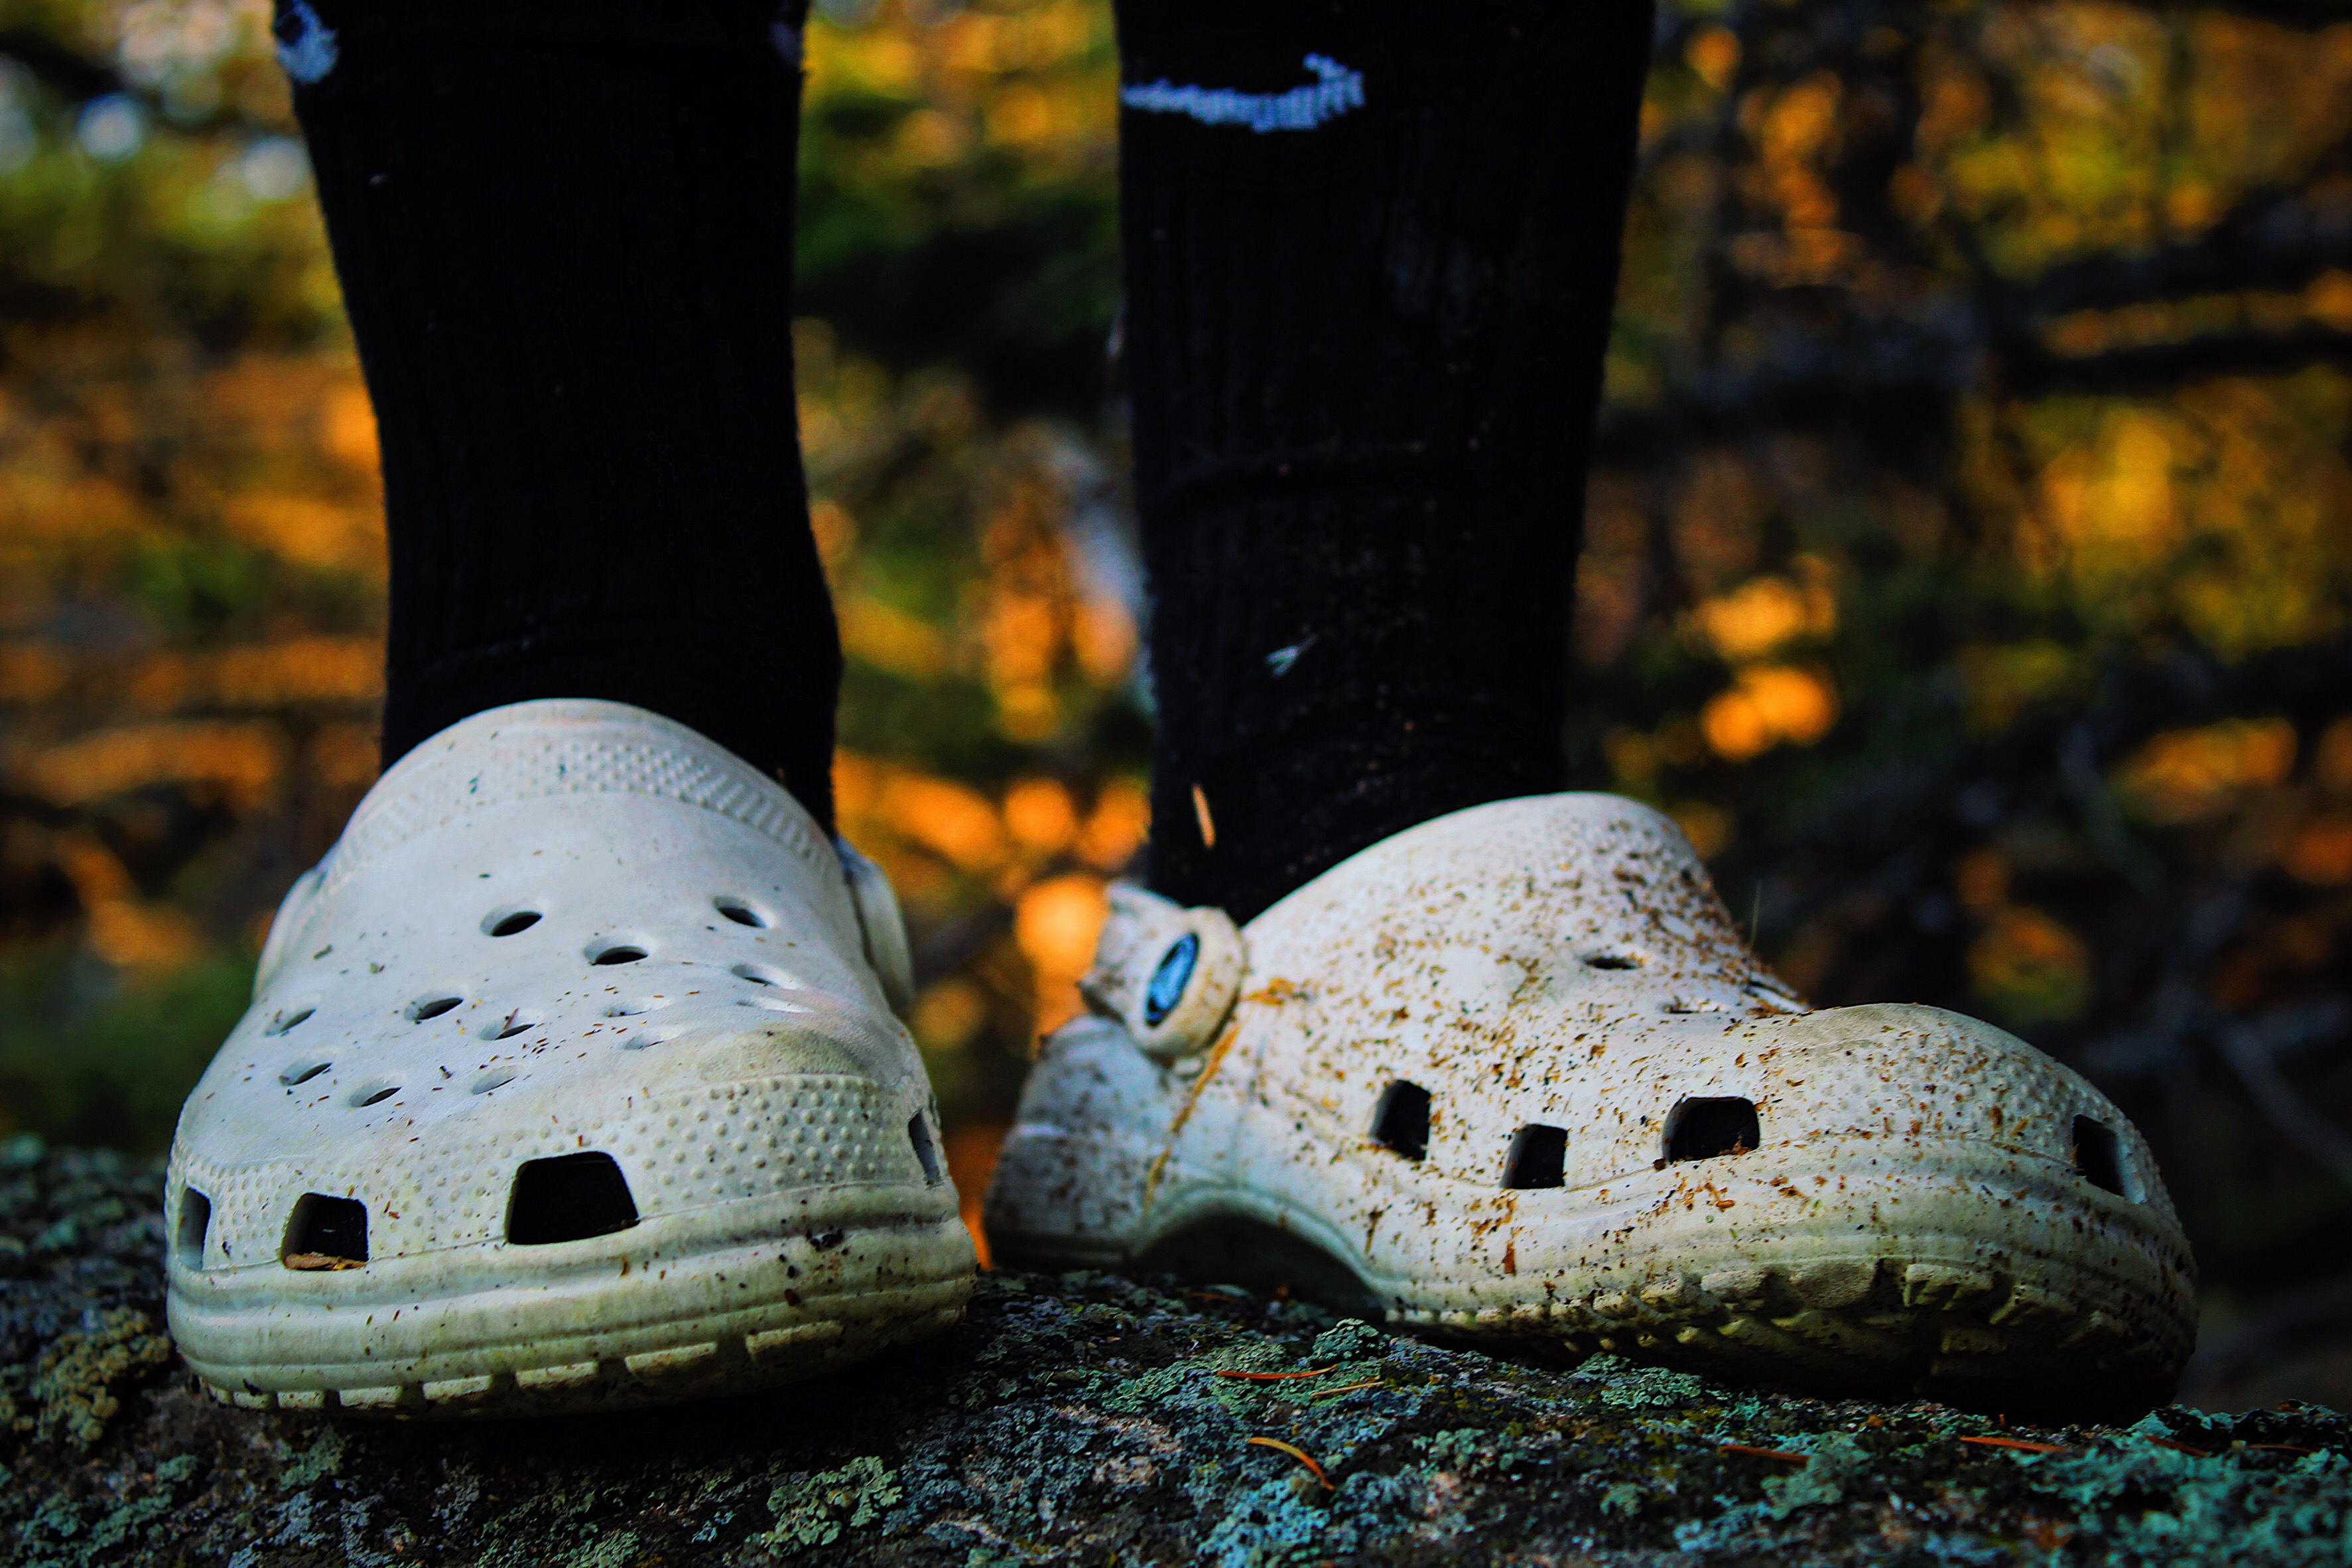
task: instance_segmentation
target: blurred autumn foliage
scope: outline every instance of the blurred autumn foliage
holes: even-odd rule
[[[1769,957],[1821,1001],[1906,998],[1994,1016],[2085,1070],[2142,1120],[2195,1234],[2210,1291],[2207,1386],[2253,1398],[2320,1321],[2351,1321],[2352,1132],[2352,23],[2328,0],[2196,5],[1897,0],[1670,0],[1662,9],[1572,640],[1584,698],[1563,735],[1580,781],[1654,800],[1683,822]],[[258,0],[0,0],[0,1129],[152,1148],[240,1001],[267,913],[373,779],[383,552],[370,417]],[[1104,894],[1144,844],[1150,681],[1135,664],[1143,595],[1127,506],[1116,364],[1115,52],[1101,0],[825,0],[808,32],[797,368],[814,517],[849,655],[837,784],[845,829],[888,868],[911,914],[922,987],[913,1021],[942,1091],[961,1177],[983,1171],[1036,1033],[1072,1010]]]

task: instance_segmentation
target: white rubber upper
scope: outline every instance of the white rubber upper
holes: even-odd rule
[[[881,874],[835,847],[789,794],[692,730],[616,702],[543,700],[469,717],[404,757],[360,804],[334,850],[289,892],[267,941],[253,1002],[183,1110],[169,1170],[169,1320],[184,1355],[208,1383],[239,1402],[457,1413],[669,1398],[785,1380],[953,1322],[970,1289],[974,1258],[940,1158],[937,1117],[914,1045],[888,1003],[905,985],[905,939]],[[615,1170],[634,1222],[613,1205]],[[363,1247],[348,1220],[364,1206]]]
[[[1494,803],[1423,824],[1357,855],[1259,915],[1242,932],[1246,971],[1189,1041],[1140,1049],[1124,1005],[1071,1024],[1051,1039],[1032,1076],[988,1200],[991,1242],[1010,1263],[1143,1266],[1307,1286],[1357,1297],[1397,1320],[1465,1334],[1558,1340],[1810,1385],[2011,1398],[2140,1399],[2168,1388],[2191,1343],[2194,1286],[2188,1247],[2143,1139],[2114,1106],[2076,1075],[1996,1027],[1935,1009],[1894,1005],[1810,1011],[1746,950],[1680,831],[1651,809],[1611,795],[1566,795]],[[1089,996],[1132,999],[1172,960],[1127,929],[1104,942],[1134,973],[1089,979]],[[1126,902],[1172,932],[1174,906],[1131,892]]]

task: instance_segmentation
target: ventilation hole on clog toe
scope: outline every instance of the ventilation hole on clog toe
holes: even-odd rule
[[[1558,1188],[1563,1185],[1566,1131],[1560,1128],[1541,1124],[1525,1124],[1518,1130],[1510,1146],[1502,1184],[1507,1189]]]
[[[274,1017],[264,1032],[272,1037],[283,1036],[314,1016],[315,1005],[304,1005],[291,1011],[282,1012]]]
[[[352,1108],[365,1108],[373,1106],[398,1093],[401,1088],[399,1084],[380,1081],[363,1086],[352,1093],[348,1102]]]
[[[542,911],[530,908],[510,908],[495,910],[483,921],[482,929],[487,935],[495,938],[512,936],[529,929],[543,919]]]
[[[327,1059],[303,1061],[290,1064],[278,1074],[280,1083],[290,1088],[306,1082],[329,1070],[332,1064]]]
[[[1760,1127],[1754,1101],[1740,1097],[1693,1098],[1681,1102],[1670,1116],[1665,1157],[1668,1163],[1701,1160],[1749,1152],[1760,1145]]]
[[[927,1184],[937,1185],[942,1178],[938,1152],[925,1117],[919,1112],[910,1119],[908,1127],[909,1141]]]
[[[2092,1184],[2122,1197],[2134,1197],[2127,1182],[2120,1140],[2114,1130],[2091,1117],[2077,1115],[2072,1122],[2072,1163],[2076,1173]]]
[[[486,1032],[488,1037],[494,1040],[507,1039],[541,1026],[544,1021],[538,1014],[519,1007],[496,1023]]]
[[[482,1074],[473,1082],[470,1092],[478,1095],[488,1093],[511,1081],[517,1075],[513,1070],[495,1069]]]
[[[813,1009],[780,997],[767,994],[737,999],[738,1006],[784,1014],[809,1014]]]
[[[183,1190],[173,1237],[173,1254],[175,1261],[183,1268],[195,1269],[202,1268],[205,1245],[213,1205],[206,1194],[192,1186]]]
[[[608,1006],[603,1015],[609,1019],[634,1016],[664,1008],[671,1005],[671,999],[661,996],[645,996],[626,999]]]
[[[639,1030],[623,1042],[623,1048],[635,1050],[645,1049],[665,1044],[686,1033],[686,1026],[679,1025],[651,1027]]]
[[[788,984],[787,977],[778,971],[762,964],[745,963],[732,966],[730,973],[737,977],[758,985],[773,987]]]
[[[623,964],[642,961],[648,955],[644,948],[630,944],[616,944],[598,950],[592,957],[592,963],[606,966]]]
[[[713,906],[722,916],[733,922],[756,929],[765,929],[772,923],[765,914],[742,900],[727,896],[713,899]]]
[[[1643,960],[1636,954],[1611,952],[1589,955],[1585,960],[1589,967],[1603,970],[1620,971],[1639,968]]]
[[[639,1218],[626,1179],[611,1155],[600,1152],[588,1152],[525,1162],[516,1172],[508,1212],[507,1240],[514,1245],[547,1245],[611,1234],[635,1226]]]
[[[412,1022],[423,1022],[440,1016],[459,1005],[463,998],[446,994],[423,997],[412,1002],[405,1010],[405,1016]]]
[[[1426,1153],[1431,1121],[1431,1096],[1427,1090],[1406,1080],[1393,1080],[1387,1088],[1380,1100],[1371,1134],[1375,1140],[1410,1161],[1420,1161]]]
[[[365,1263],[368,1259],[368,1217],[365,1205],[356,1199],[307,1192],[295,1204],[281,1247],[281,1262],[295,1269],[327,1269]]]

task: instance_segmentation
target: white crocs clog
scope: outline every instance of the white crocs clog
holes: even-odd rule
[[[889,1005],[906,989],[905,937],[880,872],[832,843],[785,790],[693,731],[638,709],[602,700],[536,700],[472,716],[414,750],[368,793],[328,858],[296,883],[270,928],[252,1003],[184,1109],[168,1169],[168,1321],[186,1361],[214,1391],[241,1405],[409,1414],[507,1413],[689,1397],[790,1380],[955,1322],[971,1286],[975,1258],[940,1158],[937,1117],[914,1045]]]
[[[2009,1402],[2007,1408],[2152,1403],[2168,1390],[2191,1344],[2195,1301],[2189,1248],[2143,1140],[2116,1107],[2074,1073],[1993,1026],[1928,1007],[1883,1005],[1810,1012],[1745,949],[1681,832],[1654,810],[1612,795],[1564,795],[1492,803],[1423,824],[1354,856],[1236,931],[1223,916],[1120,889],[1087,993],[1093,1013],[1056,1032],[1034,1068],[989,1194],[985,1227],[1000,1259],[1022,1265],[1155,1268],[1344,1296],[1407,1324],[1489,1339],[1548,1340],[1796,1386]]]

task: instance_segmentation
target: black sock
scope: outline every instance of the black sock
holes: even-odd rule
[[[1454,6],[1370,0],[1269,6],[1255,0],[1120,0],[1126,370],[1133,398],[1138,494],[1154,600],[1150,646],[1159,706],[1150,875],[1162,892],[1246,918],[1349,855],[1418,821],[1489,800],[1561,787],[1568,622],[1585,479],[1652,22],[1647,0],[1480,0]]]
[[[593,696],[639,704],[695,727],[781,780],[826,821],[840,651],[807,517],[795,431],[790,329],[801,0],[280,0],[277,26],[381,431],[392,565],[384,760],[476,710],[529,698]]]

